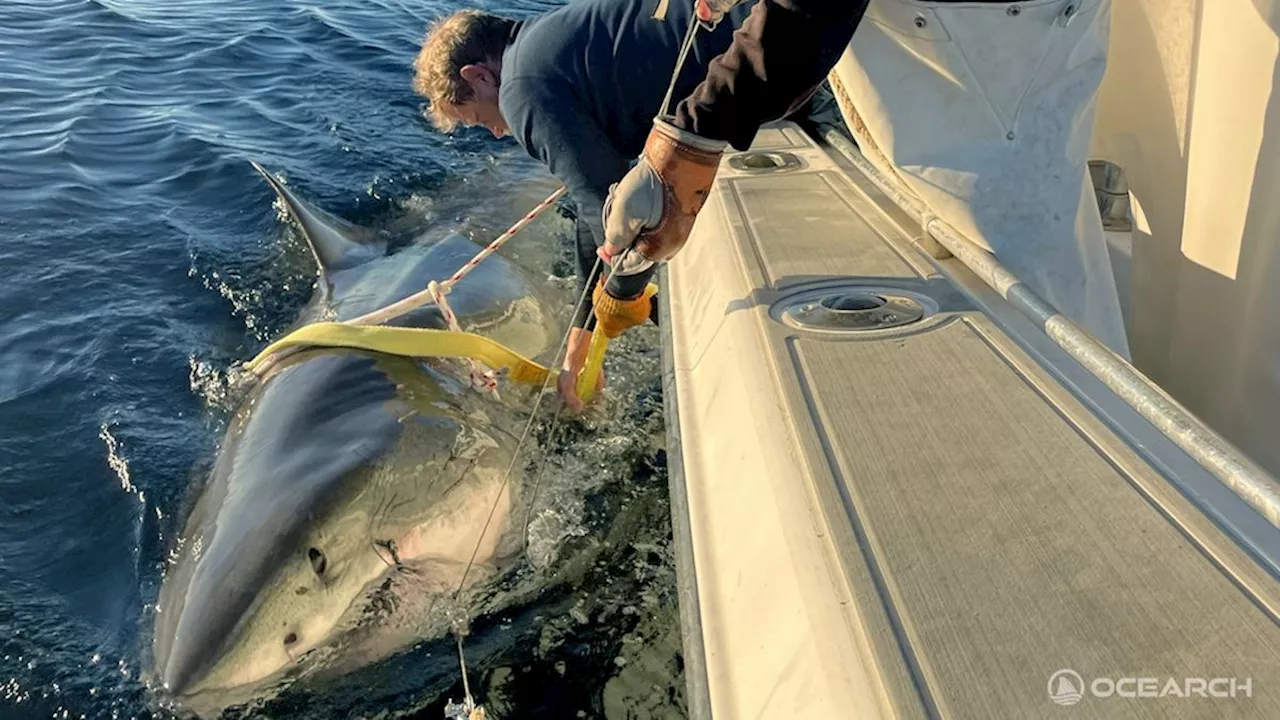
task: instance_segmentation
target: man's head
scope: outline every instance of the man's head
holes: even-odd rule
[[[454,13],[430,26],[415,62],[414,90],[428,99],[430,116],[434,125],[445,132],[452,131],[459,123],[468,126],[483,125],[497,137],[505,137],[509,129],[499,110],[498,97],[502,56],[514,21],[474,10],[465,10]]]

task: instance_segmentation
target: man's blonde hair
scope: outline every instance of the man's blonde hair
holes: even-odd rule
[[[439,129],[449,133],[456,127],[457,121],[445,113],[448,108],[469,101],[473,94],[469,84],[462,78],[461,69],[467,65],[499,60],[507,45],[509,34],[514,21],[475,10],[462,10],[434,23],[428,30],[421,49],[415,60],[414,91],[428,99],[430,120]]]

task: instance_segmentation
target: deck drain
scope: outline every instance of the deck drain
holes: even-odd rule
[[[731,167],[743,173],[758,174],[765,174],[790,171],[802,167],[802,162],[798,156],[788,152],[764,151],[752,151],[733,155],[728,162]]]
[[[902,326],[921,320],[925,314],[925,307],[914,298],[890,292],[849,289],[842,289],[788,304],[781,312],[783,321],[798,328],[831,332],[857,332],[881,330]]]

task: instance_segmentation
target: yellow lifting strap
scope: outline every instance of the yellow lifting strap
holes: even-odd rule
[[[255,374],[280,351],[310,346],[351,348],[407,357],[444,357],[476,359],[501,372],[510,380],[529,385],[542,385],[550,375],[547,368],[490,339],[472,333],[430,329],[353,325],[341,323],[317,323],[302,327],[272,343],[245,366]]]

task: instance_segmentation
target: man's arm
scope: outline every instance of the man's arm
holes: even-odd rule
[[[677,107],[673,126],[703,138],[728,142],[738,150],[747,150],[761,124],[782,117],[806,100],[839,59],[864,13],[869,0],[759,0],[737,32],[729,49],[710,63],[706,79]]]
[[[604,302],[605,311],[612,307],[610,298],[590,291],[598,279],[589,272],[596,264],[595,248],[603,244],[602,208],[610,186],[625,174],[631,159],[621,156],[566,83],[528,77],[505,80],[501,98],[501,110],[516,138],[531,156],[542,161],[566,186],[575,202],[578,215],[575,241],[578,257],[581,305],[572,322],[565,356],[557,381],[558,391],[572,409],[578,412],[583,407],[576,390],[579,375],[585,363],[592,331],[611,332],[609,324],[599,328],[589,325],[598,297]]]
[[[726,52],[711,61],[706,79],[678,107],[675,117],[657,117],[639,162],[619,183],[605,205],[606,254],[615,268],[614,278],[627,278],[627,284],[611,281],[608,293],[618,299],[632,296],[654,270],[653,264],[668,260],[682,249],[713,183],[725,146],[748,149],[761,124],[783,116],[806,100],[843,54],[865,10],[868,0],[758,0]],[[707,2],[699,0],[699,13]]]
[[[620,155],[606,135],[565,83],[527,77],[504,81],[501,103],[501,110],[515,137],[531,156],[543,162],[558,179],[564,183],[576,205],[578,234],[575,244],[578,255],[580,290],[595,279],[585,276],[596,263],[595,248],[603,244],[605,236],[602,222],[603,208],[610,186],[624,176],[630,165],[630,159]],[[574,320],[574,327],[584,327],[593,310],[590,293]]]

